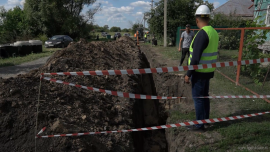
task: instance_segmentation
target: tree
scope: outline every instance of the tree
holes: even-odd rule
[[[141,25],[139,20],[138,20],[134,23],[131,21],[129,21],[129,23],[131,26],[130,32],[135,33],[136,33],[137,29],[137,28],[142,27],[143,27],[142,23]]]
[[[104,25],[103,29],[104,27],[104,31],[105,29],[106,31],[110,28],[109,27],[108,25]]]
[[[130,32],[130,29],[125,28],[121,31],[124,32]]]
[[[266,55],[266,56],[262,54],[262,50],[259,49],[259,46],[263,45],[266,42],[268,33],[270,32],[270,30],[246,30],[245,33],[246,39],[245,37],[243,52],[243,60],[257,59],[260,58],[269,57],[269,55]],[[249,65],[245,65],[241,66],[242,74],[250,76],[254,81],[256,83],[259,85],[262,85],[262,81],[264,81],[264,78],[267,72],[267,68],[265,67],[261,67],[261,65],[259,64],[247,64]],[[263,20],[260,20],[261,16],[259,16],[254,19],[254,21],[249,21],[246,23],[248,27],[266,27],[266,26]]]
[[[0,29],[1,43],[6,43],[12,41],[16,41],[19,36],[21,36],[26,33],[26,29],[25,31],[27,24],[25,18],[25,14],[21,8],[17,6],[17,7],[14,8],[7,11],[6,11],[4,7],[1,7],[0,10],[1,22]]]
[[[103,27],[100,26],[96,24],[97,25],[93,25],[93,29],[97,32],[107,32],[108,30]]]
[[[241,27],[245,27],[247,22],[246,20],[241,17],[236,16],[235,13],[235,12],[228,15],[222,14],[213,14],[213,16],[211,20],[210,21],[210,25],[214,27],[234,28]],[[237,30],[223,30],[219,32],[220,36],[220,47],[221,49],[225,49],[234,50],[239,48],[240,36],[240,34],[241,32]]]
[[[65,34],[69,35],[73,37],[78,37],[87,35],[88,33],[86,30],[89,23],[93,18],[94,14],[100,9],[100,5],[88,10],[83,16],[81,13],[84,6],[88,6],[93,4],[97,0],[26,0],[24,6],[25,14],[26,12],[27,21],[29,24],[29,29],[30,33],[36,35],[42,33],[50,36],[58,34]]]
[[[195,15],[194,15],[196,10],[199,6],[200,5],[204,3],[203,0],[169,0],[167,3],[167,24],[168,36],[174,38],[174,40],[176,39],[176,35],[177,27],[181,26],[185,26],[187,24],[196,25],[195,19]],[[163,36],[164,26],[164,1],[160,1],[156,3],[155,2],[156,6],[155,10],[151,10],[151,12],[147,12],[152,16],[147,21],[151,31],[155,33],[155,35],[160,37]],[[213,4],[206,2],[206,4],[212,11],[213,7],[214,9]]]
[[[121,28],[120,27],[116,27],[114,26],[110,28],[110,31],[113,32],[121,32]]]

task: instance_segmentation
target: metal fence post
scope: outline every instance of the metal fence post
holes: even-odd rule
[[[243,49],[244,37],[245,29],[241,29],[241,34],[240,45],[239,50],[238,61],[241,61],[242,59],[242,53]],[[237,70],[236,85],[240,84],[239,83],[239,79],[241,67],[241,65],[239,65],[237,66]]]

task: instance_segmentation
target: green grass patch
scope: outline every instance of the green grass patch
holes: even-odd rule
[[[181,112],[178,110],[173,110],[171,111],[170,112],[171,115],[170,120],[173,122],[178,122],[182,120],[187,120],[191,121],[196,119],[194,119],[195,117],[195,111],[190,112],[186,113]],[[179,109],[181,109],[180,107]]]
[[[160,53],[166,57],[167,58],[169,58],[173,60],[180,60],[181,58],[181,51],[180,53],[176,47],[166,47],[158,45],[159,46],[152,46],[158,49]],[[142,45],[151,45],[151,43],[141,43],[143,44],[139,44]],[[186,57],[187,59],[187,56]]]
[[[249,75],[244,75],[240,73],[239,83],[250,89],[259,94],[263,95],[267,95],[269,94],[270,86],[270,75],[269,73],[265,83],[265,84],[263,87],[258,85],[259,84],[255,84],[251,77],[247,76]],[[238,57],[238,51],[236,50],[221,50],[220,53],[220,57],[218,60],[219,62],[230,61],[236,61]],[[217,70],[218,70],[225,74],[234,80],[236,80],[236,76],[237,66],[232,66],[234,67],[227,67],[217,68]],[[228,79],[224,78],[225,77],[221,75],[216,72],[215,75],[215,77],[219,77],[218,78],[226,81],[226,82],[230,81]],[[254,95],[244,89],[242,89],[243,91],[238,93],[245,93],[244,95],[251,94],[249,95]],[[262,57],[268,57],[269,55],[267,54],[263,55],[262,53]],[[228,89],[227,89],[228,91],[230,90]],[[235,84],[234,86],[236,87]],[[214,87],[217,88],[219,87]],[[218,84],[217,82],[216,84]],[[225,85],[227,85],[226,83]],[[242,94],[238,94],[240,95]]]
[[[161,52],[163,55],[173,60],[180,60],[181,58],[181,51],[180,53],[176,47],[165,47],[164,49],[164,46]],[[160,45],[159,47],[161,47]],[[187,59],[187,56],[186,57]]]
[[[246,151],[249,149],[252,151],[258,151],[262,150],[269,151],[270,147],[269,145],[270,139],[270,131],[269,127],[270,123],[267,119],[269,120],[269,115],[263,115],[265,116],[260,116],[260,118],[252,118],[244,120],[238,120],[233,122],[235,123],[222,122],[224,123],[217,123],[213,129],[215,131],[221,134],[223,138],[219,140],[221,141],[217,141],[214,143],[210,145],[212,146],[208,145],[203,146],[198,149],[195,150],[200,151],[211,151],[215,150],[222,151],[234,150],[239,151]]]
[[[39,53],[33,53],[26,56],[22,56],[14,57],[13,59],[13,57],[2,59],[0,59],[0,67],[14,66],[17,65],[27,62],[28,62],[41,58],[46,57],[52,55],[55,51],[61,49],[59,48],[45,48],[43,45],[43,52]]]
[[[266,115],[225,122],[216,123],[208,129],[209,134],[216,132],[220,134],[222,138],[212,144],[208,144],[197,147],[187,148],[186,151],[206,151],[204,152],[213,151],[270,151],[269,141],[270,143],[270,134],[269,123],[270,115],[268,114],[264,114]],[[210,113],[210,118],[216,118],[234,116],[270,111],[270,104],[262,99],[210,99],[211,106]],[[252,93],[239,86],[229,80],[217,72],[215,72],[215,76],[210,82],[210,90],[209,88],[210,95],[253,95]],[[264,87],[255,84],[251,77],[241,74],[239,83],[261,95],[268,95],[270,88],[270,73]],[[195,111],[187,113],[179,105],[179,107],[170,111],[169,123],[178,123],[187,120],[195,120]],[[158,51],[167,58],[173,60],[179,60],[182,56],[175,47],[172,48],[168,47],[166,48],[158,46]],[[238,57],[238,50],[220,50],[220,55],[218,59],[219,62],[230,61],[236,61]],[[220,71],[234,80],[236,80],[236,74],[237,66],[229,67],[216,68]],[[177,133],[184,129],[180,127],[181,128],[172,128],[171,131],[177,135]],[[187,56],[183,64],[185,65],[187,60]],[[268,57],[268,55],[263,55],[264,57]],[[181,73],[187,73],[185,71]]]
[[[258,116],[253,118],[249,118],[238,120],[232,122],[216,123],[212,131],[218,131],[222,136],[222,140],[210,146],[221,151],[233,150],[240,151],[249,151],[244,147],[265,147],[269,142],[270,138],[270,131],[269,127],[270,122],[268,122],[270,115],[268,114],[262,116]],[[221,102],[226,102],[231,103],[229,109],[232,108],[237,107],[237,112],[231,114],[226,116],[232,116],[255,113],[269,111],[270,107],[270,104],[262,99],[211,99],[211,118],[216,118],[212,115],[216,115],[219,117],[225,117],[219,111],[215,111],[214,104],[218,104]],[[210,92],[216,95],[253,95],[253,94],[241,87],[236,85],[229,80],[223,76],[216,72],[213,79],[211,79],[210,86]],[[265,85],[266,86],[262,87],[254,83],[252,79],[248,76],[240,75],[240,84],[241,84],[250,89],[261,95],[268,95],[270,88],[270,82],[266,81]],[[237,60],[238,56],[238,50],[221,50],[220,55],[219,62],[228,61],[233,61]],[[216,68],[220,71],[228,76],[234,80],[236,79],[236,74],[237,66],[231,67]],[[214,150],[209,148],[208,144],[196,150],[205,151],[202,149],[209,149],[210,152]],[[261,151],[259,150],[253,149],[252,151]],[[266,151],[270,149],[270,145],[269,147]]]
[[[129,33],[131,37],[132,36],[135,34],[133,32],[133,34],[130,32],[120,32],[122,37],[123,36],[124,36],[125,33]],[[114,36],[116,32],[109,32],[108,34],[112,36]],[[102,37],[101,34],[100,36]]]

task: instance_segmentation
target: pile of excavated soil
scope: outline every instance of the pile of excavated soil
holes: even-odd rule
[[[35,150],[35,134],[36,110],[39,87],[39,77],[40,73],[49,72],[67,72],[82,71],[141,68],[149,68],[149,64],[144,54],[139,51],[134,41],[127,37],[123,37],[114,42],[94,42],[88,43],[83,40],[70,45],[65,49],[56,52],[48,61],[44,66],[25,75],[20,75],[16,78],[0,79],[0,143],[1,151],[15,151],[26,152]],[[43,79],[41,87],[41,91],[38,120],[38,132],[42,127],[47,127],[46,131],[40,135],[44,135],[88,132],[91,131],[117,130],[153,126],[162,123],[159,118],[159,105],[158,100],[138,100],[118,97],[83,89],[47,81]],[[166,151],[167,146],[164,131],[155,131],[93,135],[76,137],[65,137],[37,139],[37,152],[54,151],[60,152],[73,151],[78,151],[82,152],[87,151],[99,152],[106,151],[116,152],[137,151]],[[54,78],[87,86],[140,94],[156,95],[156,92],[152,74],[144,74],[142,75],[98,76],[52,76]]]

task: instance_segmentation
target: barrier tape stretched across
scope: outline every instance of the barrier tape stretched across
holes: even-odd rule
[[[47,77],[42,77],[42,79],[43,79],[54,82],[67,85],[74,86],[80,88],[81,88],[98,92],[106,93],[108,94],[117,96],[122,97],[128,98],[143,99],[170,99],[187,98],[185,97],[171,97],[157,96],[145,95],[139,94],[135,94],[123,92],[107,90],[91,87],[84,86],[58,80]],[[252,95],[240,95],[238,96],[215,96],[197,97],[198,98],[270,98],[270,95],[258,95],[260,96]]]
[[[46,130],[46,127],[44,127],[44,129],[43,127],[37,135],[41,134],[42,133]]]
[[[219,62],[211,64],[194,65],[184,66],[174,67],[154,68],[138,69],[118,70],[108,70],[96,71],[92,71],[72,72],[68,72],[48,73],[43,73],[40,75],[116,75],[133,74],[137,74],[156,73],[163,73],[168,72],[183,71],[201,69],[213,68],[220,67],[234,66],[239,65],[246,65],[253,64],[257,63],[270,62],[270,58],[262,58],[260,59],[247,60],[239,61],[223,62]]]
[[[250,117],[255,116],[266,114],[270,113],[270,111],[265,112],[252,114],[251,114],[236,116],[220,118],[210,119],[200,120],[187,122],[172,124],[167,125],[157,126],[142,128],[133,129],[125,130],[111,131],[93,132],[77,133],[67,134],[53,135],[49,135],[41,136],[37,135],[36,138],[42,138],[59,137],[76,136],[90,135],[99,134],[115,133],[124,132],[131,132],[140,131],[153,130],[171,128],[185,126],[191,126],[189,125],[199,124],[210,123],[226,121],[233,120],[241,119]]]

